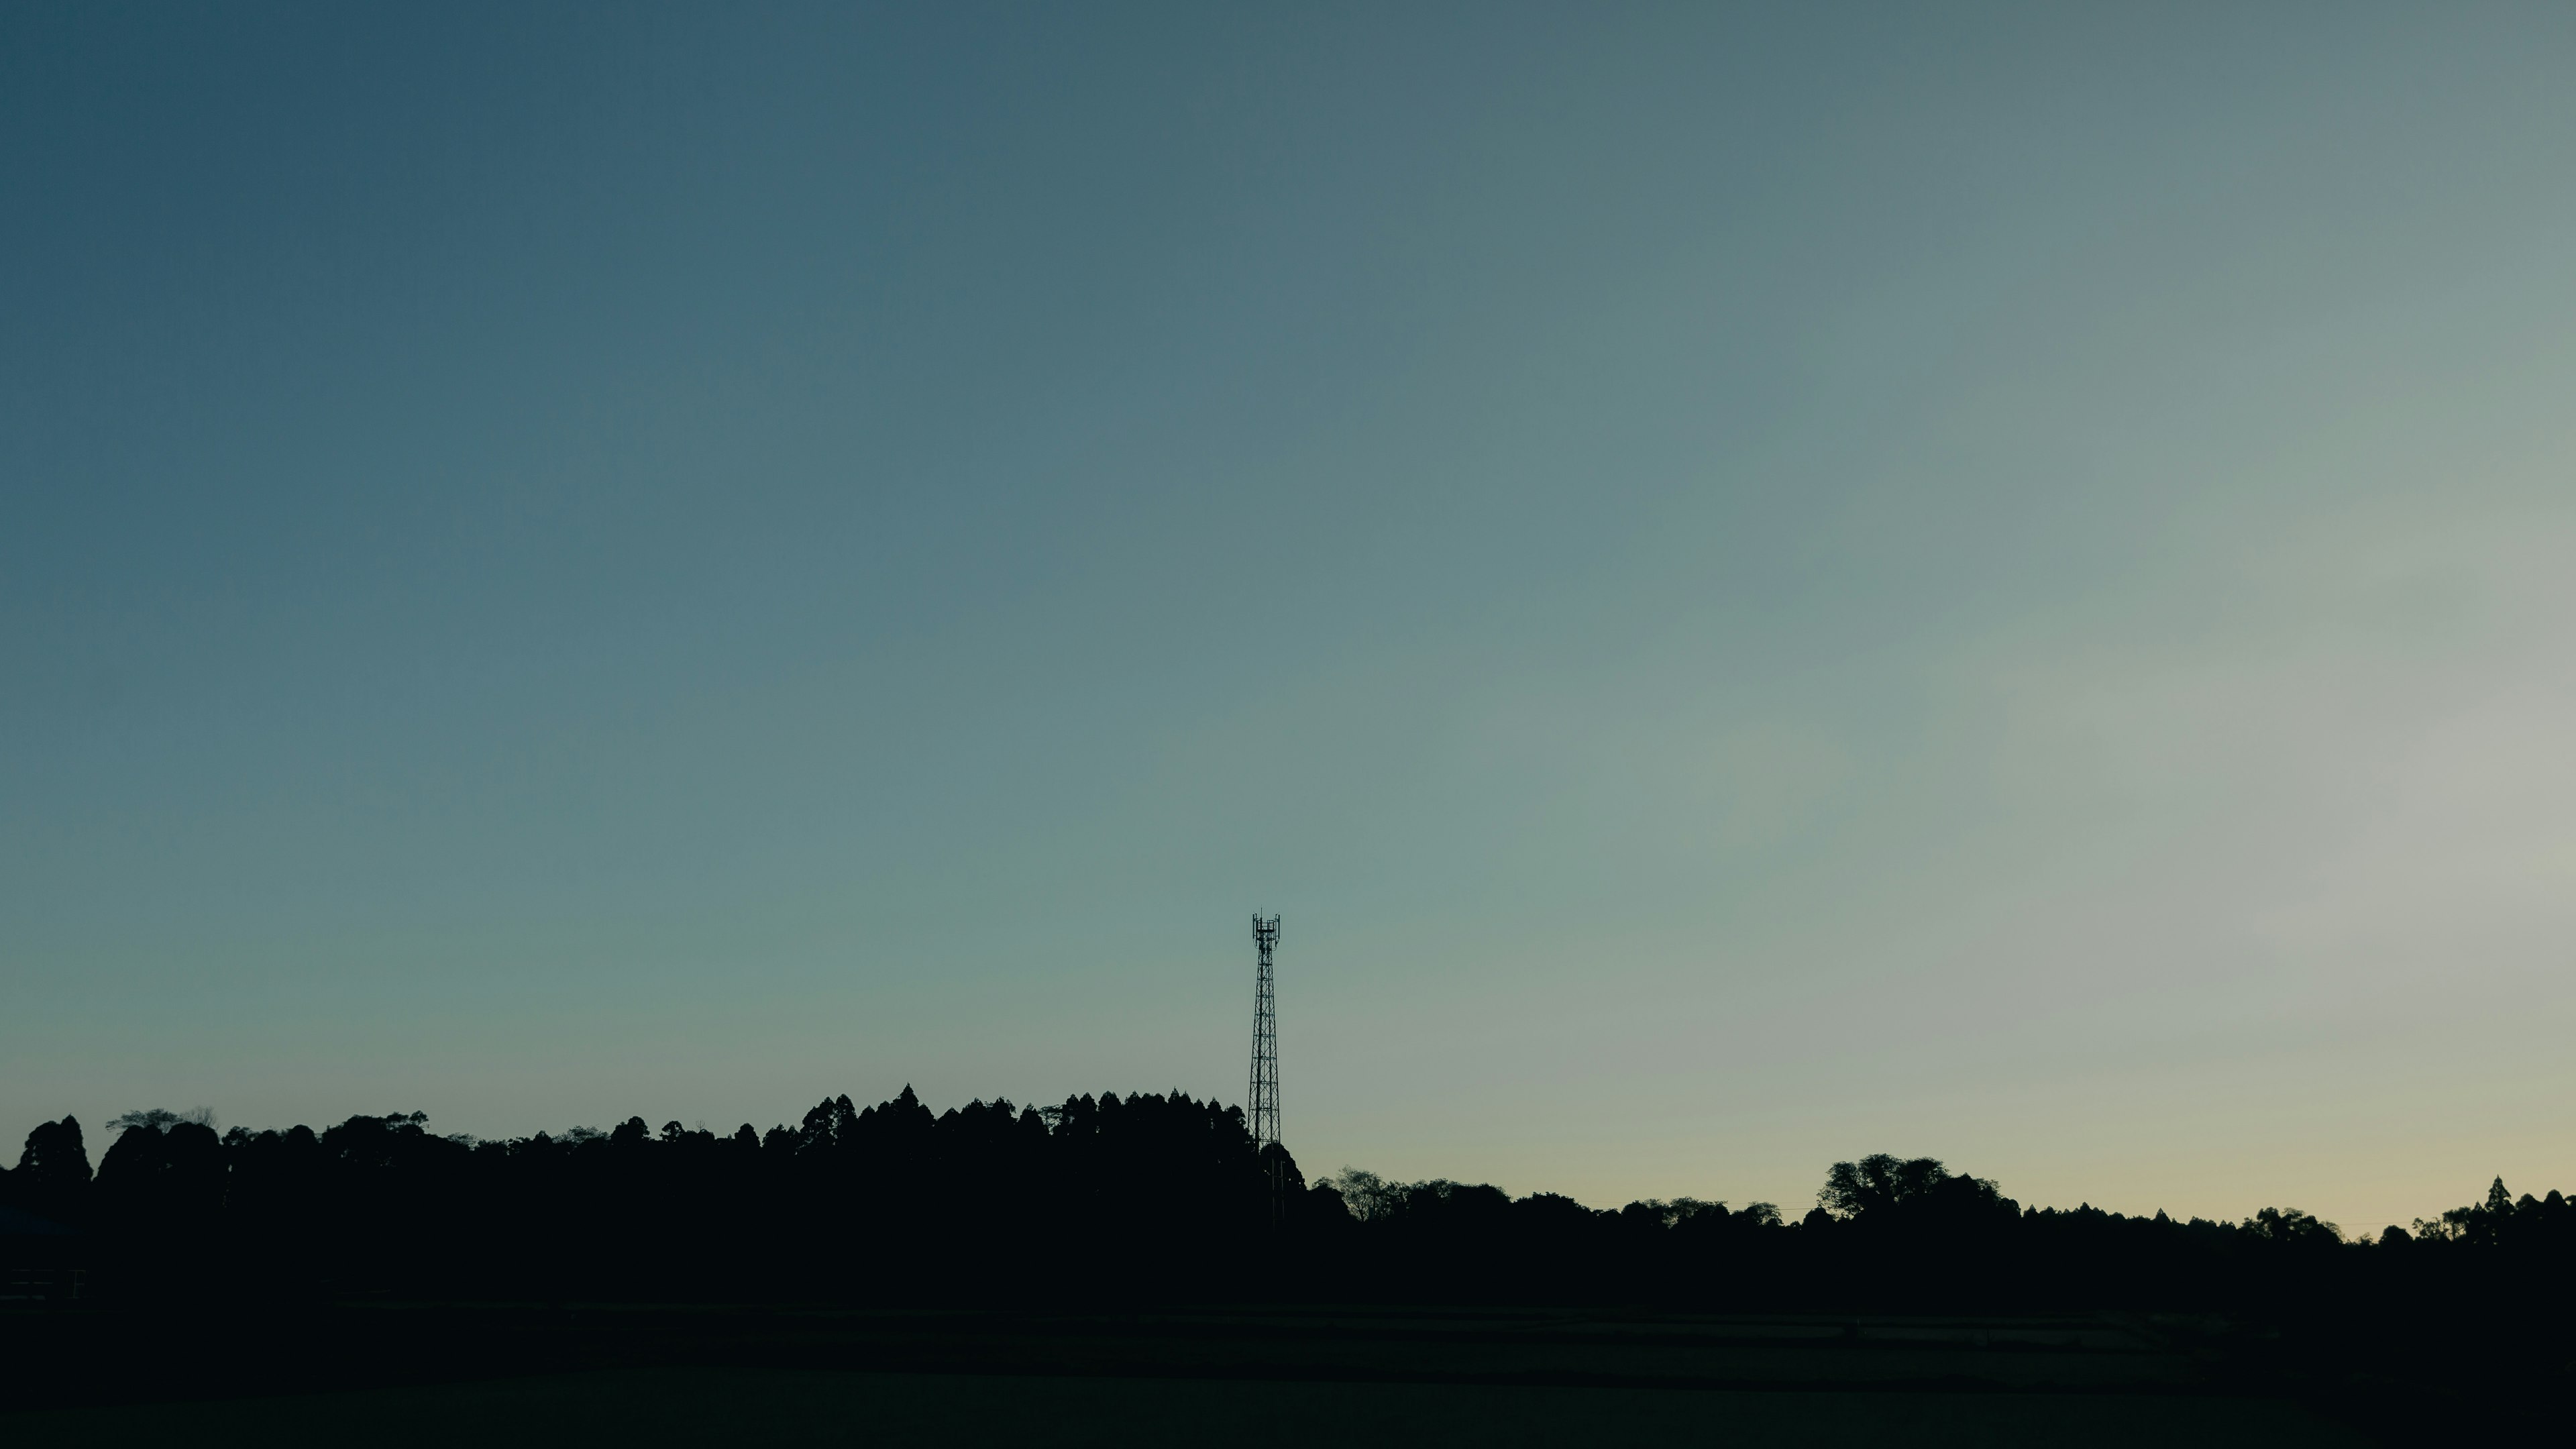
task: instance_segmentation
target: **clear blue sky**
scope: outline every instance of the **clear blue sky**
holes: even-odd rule
[[[769,1126],[826,1095],[1033,1098],[1164,1087],[1241,1099],[1254,908],[1279,911],[1285,1123],[1303,1162],[1621,1199],[1685,1193],[1804,1206],[1830,1160],[1879,1149],[1939,1155],[2029,1200],[2235,1215],[2282,1202],[2366,1228],[2512,1187],[2576,1186],[2576,86],[2576,14],[2563,7],[2180,6],[116,7],[0,10],[0,1131],[160,1104],[257,1126],[401,1109],[487,1136],[641,1116]]]

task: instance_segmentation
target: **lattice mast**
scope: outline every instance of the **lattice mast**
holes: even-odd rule
[[[1273,955],[1280,928],[1279,916],[1264,917],[1257,913],[1252,920],[1258,955],[1255,1020],[1248,1100],[1248,1126],[1257,1152],[1278,1143],[1280,1136],[1280,1105],[1274,996]]]

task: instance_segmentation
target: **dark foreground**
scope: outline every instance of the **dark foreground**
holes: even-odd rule
[[[1669,1390],[1430,1383],[1276,1382],[694,1368],[669,1371],[626,1370],[282,1398],[42,1412],[0,1421],[24,1445],[260,1444],[769,1444],[1004,1445],[1579,1444],[1612,1438],[1667,1443],[1775,1445],[2335,1445],[2364,1441],[2294,1405],[2271,1400],[2123,1394]]]
[[[68,1435],[626,1442],[649,1438],[1054,1443],[1308,1436],[1366,1443],[1586,1441],[1682,1427],[1704,1442],[2211,1442],[2559,1442],[2576,1413],[2576,1199],[2507,1192],[2360,1243],[2307,1213],[2269,1206],[2238,1223],[2024,1206],[1934,1159],[1875,1154],[1829,1167],[1814,1210],[1793,1221],[1771,1205],[1644,1199],[1613,1210],[1462,1182],[1391,1183],[1359,1171],[1308,1185],[1281,1144],[1254,1142],[1240,1110],[1175,1094],[1076,1096],[1048,1110],[981,1102],[935,1114],[909,1092],[868,1109],[837,1096],[767,1133],[624,1125],[498,1142],[430,1135],[417,1111],[256,1133],[157,1110],[128,1115],[95,1174],[74,1118],[39,1125],[0,1192],[0,1446]],[[1153,1311],[1140,1304],[1218,1304],[1256,1283],[1266,1306]]]
[[[0,1315],[11,1382],[0,1438],[17,1445],[590,1443],[921,1444],[1536,1444],[1648,1438],[1707,1444],[2346,1444],[2415,1439],[2435,1422],[2281,1378],[2262,1339],[2213,1322],[2111,1315],[2012,1318],[1725,1316],[1570,1311],[1282,1309],[1098,1313],[399,1306],[316,1308],[262,1321],[36,1307]]]

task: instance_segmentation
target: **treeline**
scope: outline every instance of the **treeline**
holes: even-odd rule
[[[1310,1184],[1284,1150],[1256,1151],[1239,1109],[1174,1093],[1074,1097],[1052,1108],[979,1101],[935,1115],[907,1089],[891,1101],[856,1109],[845,1095],[818,1104],[798,1125],[720,1134],[671,1122],[494,1141],[432,1133],[420,1112],[353,1117],[324,1130],[216,1131],[202,1114],[128,1113],[93,1172],[81,1125],[69,1117],[32,1131],[16,1168],[0,1174],[8,1266],[80,1265],[92,1294],[132,1298],[392,1295],[477,1298],[810,1299],[923,1302],[1291,1297],[1343,1301],[1632,1301],[1715,1307],[2266,1310],[2562,1298],[2576,1263],[2576,1208],[2558,1193],[2513,1198],[2498,1181],[2483,1202],[2359,1243],[2304,1212],[2268,1208],[2239,1223],[2020,1206],[1991,1181],[1884,1154],[1832,1166],[1813,1209],[1791,1218],[1771,1205],[1649,1199],[1602,1211],[1562,1196],[1442,1181],[1395,1183],[1352,1169]]]
[[[227,1131],[165,1111],[129,1114],[92,1175],[76,1120],[39,1126],[0,1190],[20,1210],[81,1230],[78,1242],[17,1234],[18,1255],[85,1256],[102,1292],[146,1295],[376,1293],[522,1298],[564,1296],[970,1298],[1110,1287],[1141,1293],[1189,1293],[1207,1286],[1203,1267],[1272,1215],[1274,1171],[1289,1198],[1305,1194],[1291,1161],[1257,1154],[1238,1111],[1181,1095],[1078,1096],[1050,1109],[980,1101],[935,1115],[908,1088],[892,1101],[857,1109],[845,1095],[819,1103],[798,1125],[721,1133],[644,1121],[501,1141],[431,1133],[421,1112],[355,1116],[325,1130]]]

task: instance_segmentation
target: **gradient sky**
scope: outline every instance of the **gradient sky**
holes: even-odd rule
[[[2291,1203],[2359,1228],[2576,1177],[2576,14],[2563,6],[1609,6],[229,7],[0,9],[0,1131],[163,1104],[254,1127],[423,1108],[437,1130],[500,1135],[626,1118],[769,1126],[828,1094],[1041,1100],[1115,1088],[1242,1097],[1255,908],[1279,911],[1284,1121],[1302,1163],[1576,1194],[1810,1201],[1829,1161],[1880,1149],[1944,1157],[2026,1201],[2225,1216]]]

